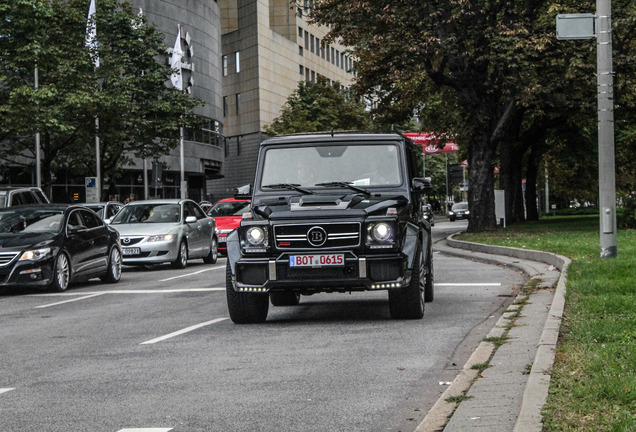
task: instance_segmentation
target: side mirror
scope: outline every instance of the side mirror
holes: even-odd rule
[[[413,178],[412,183],[412,188],[413,192],[428,193],[432,191],[433,190],[430,176],[425,178]]]
[[[239,200],[250,199],[251,199],[252,191],[252,184],[248,184],[237,188],[233,191],[234,198]]]
[[[185,220],[185,223],[188,224],[196,223],[197,222],[197,218],[194,216],[187,216]]]

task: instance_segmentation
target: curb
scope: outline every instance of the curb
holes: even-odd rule
[[[568,268],[571,262],[570,258],[548,252],[509,247],[488,245],[457,240],[453,238],[454,234],[446,238],[446,245],[451,248],[491,255],[486,261],[515,266],[532,276],[532,270],[520,263],[513,263],[496,257],[511,257],[520,259],[545,263],[559,269],[560,273],[548,314],[540,339],[522,399],[520,410],[515,423],[514,432],[541,432],[543,427],[541,411],[547,399],[550,381],[550,373],[554,361],[559,332],[565,304],[565,296]],[[420,431],[431,430],[432,425],[439,425],[442,418],[446,419],[452,414],[443,406],[446,398],[462,391],[462,387],[467,388],[467,380],[472,375],[468,369],[474,362],[473,356],[481,357],[493,350],[489,343],[482,342],[468,361],[452,385],[455,389],[447,389],[420,424],[416,430]],[[453,255],[467,256],[459,252],[452,252]]]

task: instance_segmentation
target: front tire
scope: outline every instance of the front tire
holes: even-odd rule
[[[187,267],[188,255],[188,250],[186,242],[182,240],[179,246],[179,252],[177,258],[172,263],[172,267],[176,269],[184,269]]]
[[[60,252],[55,261],[53,271],[53,279],[50,286],[53,291],[58,292],[63,292],[67,290],[70,283],[71,275],[71,269],[70,262],[67,255],[63,252]]]
[[[226,263],[226,292],[228,309],[231,320],[237,324],[262,323],[266,321],[269,307],[269,296],[264,293],[247,293],[235,291],[231,271],[230,262]]]
[[[210,251],[208,255],[203,259],[204,263],[209,264],[214,264],[217,262],[218,256],[218,241],[216,237],[212,237],[211,242]]]
[[[426,277],[422,251],[420,246],[417,250],[410,282],[408,286],[400,289],[389,290],[389,302],[390,314],[393,319],[420,319],[424,316],[425,293],[425,281]]]
[[[121,252],[118,247],[113,247],[110,252],[109,256],[108,267],[106,273],[100,279],[105,282],[110,283],[117,283],[121,279],[122,269],[122,259]]]

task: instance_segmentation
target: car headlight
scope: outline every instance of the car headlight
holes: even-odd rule
[[[23,252],[18,261],[27,261],[25,260],[35,261],[43,259],[47,257],[50,253],[52,249],[48,248],[43,248],[31,250]]]
[[[390,248],[394,246],[396,233],[394,224],[387,222],[378,222],[374,223],[370,223],[367,227],[367,244],[372,248]]]
[[[166,234],[164,235],[154,235],[149,237],[147,241],[150,242],[172,241],[175,237],[175,235],[173,234]]]
[[[453,211],[449,211],[449,215],[453,215],[455,213]]]
[[[264,243],[266,238],[265,231],[264,227],[250,227],[246,232],[246,241],[252,246],[262,246]]]
[[[470,214],[470,212],[471,211],[467,210],[466,209],[465,214]]]

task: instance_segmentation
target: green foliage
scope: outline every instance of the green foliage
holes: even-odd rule
[[[297,88],[289,97],[280,114],[271,125],[265,128],[265,132],[269,135],[336,130],[367,130],[371,128],[371,116],[365,109],[364,103],[352,100],[344,93],[336,89],[340,85],[332,86],[328,85],[324,78],[320,77],[317,83],[299,82]]]
[[[621,228],[629,228],[633,229],[636,228],[636,195],[631,194],[623,198],[623,204],[622,208],[619,208],[618,215],[618,226]]]
[[[52,170],[65,168],[77,173],[93,172],[95,164],[95,118],[99,119],[100,156],[103,176],[111,176],[134,157],[150,157],[164,155],[178,144],[179,126],[194,122],[193,109],[202,102],[165,85],[171,74],[170,67],[157,59],[165,58],[167,51],[162,34],[135,14],[128,2],[117,0],[99,0],[96,13],[97,45],[89,52],[100,57],[100,66],[95,68],[85,42],[88,8],[88,2],[83,0],[20,0],[0,3],[0,12],[4,19],[0,23],[0,114],[3,118],[0,129],[4,163],[34,165],[34,133],[39,130],[41,138],[43,180],[48,184]],[[34,70],[37,66],[39,87],[34,90]]]

